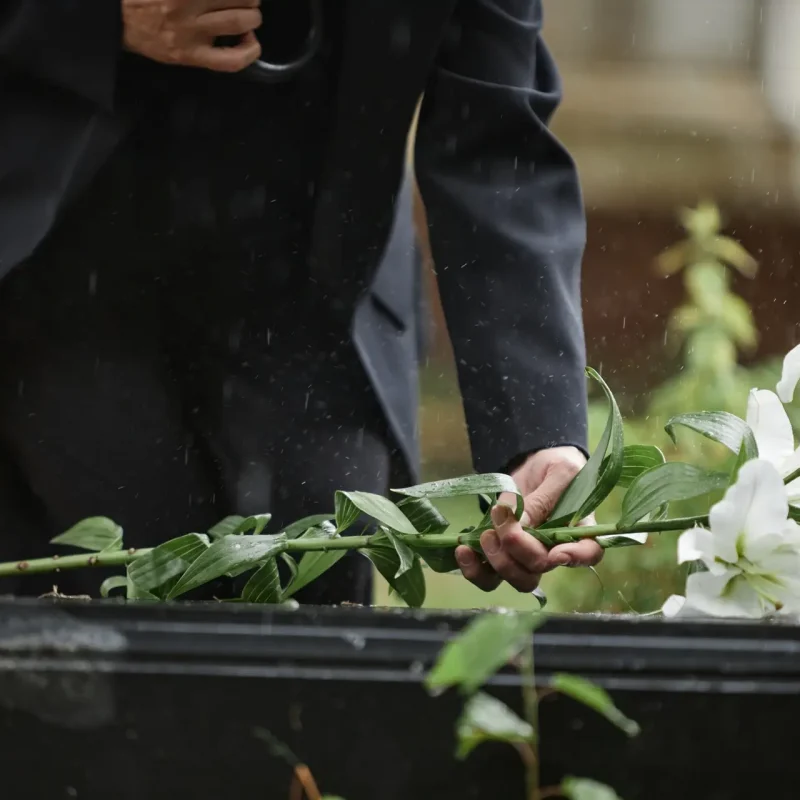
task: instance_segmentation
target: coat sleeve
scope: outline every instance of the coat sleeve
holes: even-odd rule
[[[0,5],[0,64],[3,68],[0,74],[19,73],[52,86],[66,90],[109,112],[113,108],[117,61],[121,51],[122,29],[120,0],[4,0]]]
[[[481,472],[508,469],[516,459],[542,448],[561,445],[586,446],[586,409],[585,352],[580,293],[580,267],[585,241],[585,216],[575,164],[547,125],[562,96],[554,62],[541,39],[541,0],[459,0],[423,101],[415,146],[415,170],[426,209],[438,283],[454,351],[476,470]]]

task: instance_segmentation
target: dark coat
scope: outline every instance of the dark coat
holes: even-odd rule
[[[331,307],[352,318],[355,343],[409,462],[417,459],[419,278],[412,255],[414,246],[407,186],[403,189],[406,135],[420,96],[424,93],[415,150],[415,170],[427,211],[438,280],[457,365],[477,471],[502,470],[515,457],[544,447],[567,444],[586,445],[584,354],[580,301],[580,264],[585,238],[585,222],[575,165],[546,126],[562,94],[554,64],[540,37],[541,0],[343,0],[344,51],[336,105],[336,121],[316,210],[310,262],[315,290]],[[5,274],[30,256],[124,135],[125,121],[115,108],[116,68],[121,38],[119,0],[6,0],[0,14],[0,274]]]

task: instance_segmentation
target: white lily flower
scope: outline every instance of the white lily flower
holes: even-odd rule
[[[800,467],[800,448],[795,450],[794,434],[790,420],[778,396],[769,390],[751,390],[748,400],[746,420],[754,434],[759,453],[759,458],[768,461],[775,467],[784,479]],[[800,478],[793,480],[787,487],[788,501],[792,504],[800,504]]]
[[[800,526],[788,517],[788,500],[782,478],[774,465],[761,458],[743,464],[736,483],[727,490],[724,498],[710,510],[709,529],[695,528],[684,532],[678,540],[678,563],[701,560],[708,571],[695,573],[688,577],[685,602],[675,595],[669,599],[662,610],[666,616],[686,615],[696,613],[722,617],[743,617],[758,618],[777,611],[800,613]]]
[[[776,391],[782,402],[787,403],[792,402],[795,390],[797,385],[800,380],[800,345],[798,345],[787,354],[784,359],[781,378],[776,387]]]

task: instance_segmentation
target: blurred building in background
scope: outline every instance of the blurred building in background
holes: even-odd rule
[[[584,269],[584,304],[589,363],[601,369],[615,390],[642,394],[665,379],[672,366],[664,355],[665,318],[682,298],[681,279],[659,277],[653,270],[654,256],[683,235],[675,219],[678,208],[709,199],[723,212],[726,233],[738,239],[761,263],[756,279],[737,279],[736,290],[753,308],[761,339],[753,358],[784,352],[800,338],[800,280],[797,269],[800,253],[800,8],[799,0],[545,0],[545,40],[558,61],[565,88],[564,102],[552,126],[575,156],[582,176],[588,217],[588,244]],[[424,381],[422,432],[428,474],[444,475],[470,468],[446,330],[438,304],[434,303],[433,344]]]

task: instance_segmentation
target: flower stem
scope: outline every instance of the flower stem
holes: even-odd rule
[[[94,553],[85,553],[0,563],[0,578],[25,573],[33,574],[57,572],[64,570],[93,567],[122,567],[150,552],[153,548],[144,548]],[[655,533],[679,530],[683,531],[696,525],[707,525],[708,516],[699,516],[638,523],[634,525],[621,527],[611,524],[577,527],[565,527],[542,529],[542,533],[552,540],[571,541],[575,538],[591,538],[599,536],[629,533]],[[307,538],[290,540],[285,543],[281,550],[288,553],[299,553],[315,551],[350,550],[364,549],[369,546],[371,536],[346,536],[338,539],[320,538]],[[468,540],[468,534],[395,534],[415,549],[431,548],[442,549],[452,549]],[[531,534],[536,536],[536,529],[528,529]]]
[[[784,479],[784,484],[787,485],[800,477],[800,468],[797,468],[787,476]]]

